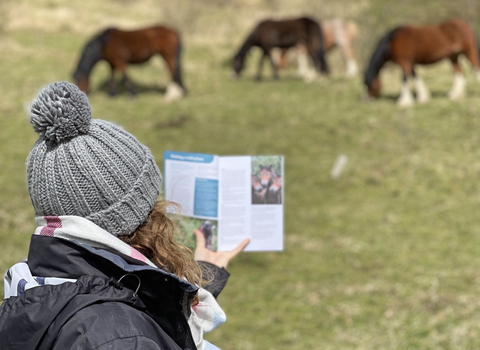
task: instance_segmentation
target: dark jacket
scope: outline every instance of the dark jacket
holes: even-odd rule
[[[57,285],[46,285],[29,289],[19,296],[11,297],[5,300],[0,308],[0,349],[19,350],[55,350],[74,349],[117,350],[133,349],[137,350],[196,349],[187,321],[190,311],[190,304],[197,291],[197,287],[174,275],[147,265],[135,265],[127,262],[128,258],[100,249],[53,237],[33,235],[27,263],[32,275],[76,279],[76,283],[64,283]],[[219,278],[210,287],[216,297],[228,279],[228,272],[208,264],[209,271]],[[202,270],[207,264],[201,264]]]

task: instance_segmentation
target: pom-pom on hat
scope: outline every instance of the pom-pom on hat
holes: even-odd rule
[[[27,182],[31,200],[37,216],[57,216],[70,215],[83,217],[93,222],[115,236],[128,235],[134,232],[147,218],[161,192],[162,176],[149,149],[138,142],[134,136],[117,126],[105,121],[91,118],[91,111],[87,96],[74,85],[67,82],[59,82],[45,87],[32,104],[30,119],[34,129],[39,136],[27,159]]]

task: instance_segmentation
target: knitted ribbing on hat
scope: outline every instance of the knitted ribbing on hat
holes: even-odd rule
[[[144,222],[154,205],[161,190],[162,176],[148,148],[139,143],[134,136],[117,126],[105,121],[91,118],[91,112],[86,95],[75,86],[66,82],[51,84],[41,91],[31,107],[31,123],[39,136],[27,159],[27,182],[31,200],[37,216],[51,216],[73,215],[86,218],[116,236],[131,234],[140,225]]]

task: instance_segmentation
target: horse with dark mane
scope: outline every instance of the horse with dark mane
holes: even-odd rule
[[[82,91],[87,92],[89,88],[89,76],[96,63],[101,60],[107,61],[111,69],[111,76],[109,86],[109,92],[112,96],[116,94],[115,71],[118,70],[122,72],[124,84],[131,94],[135,95],[135,89],[133,84],[126,74],[127,65],[144,63],[156,54],[160,54],[164,59],[171,74],[172,82],[168,85],[165,97],[169,99],[177,99],[182,97],[185,92],[181,74],[181,55],[182,47],[179,34],[174,30],[161,26],[154,27],[131,31],[125,31],[114,28],[109,28],[98,34],[87,43],[83,51],[77,67],[73,76],[76,84]]]
[[[256,79],[260,81],[261,77],[264,59],[268,57],[272,66],[274,79],[278,79],[278,68],[271,56],[271,49],[276,47],[281,48],[289,48],[301,43],[305,44],[309,55],[313,61],[315,69],[321,72],[328,73],[329,69],[325,57],[325,51],[321,26],[315,20],[305,17],[296,19],[278,21],[268,20],[260,22],[247,38],[234,58],[234,68],[235,76],[238,76],[244,67],[246,55],[253,46],[259,47],[263,52],[262,56],[259,63]]]
[[[451,60],[455,73],[453,86],[448,95],[450,99],[455,100],[460,99],[465,94],[465,79],[458,63],[458,58],[461,54],[465,55],[474,68],[478,80],[480,81],[480,61],[476,35],[470,26],[462,20],[454,19],[439,24],[421,27],[409,26],[398,27],[386,34],[379,42],[371,58],[365,77],[364,82],[368,90],[368,98],[379,97],[380,93],[380,85],[379,74],[380,70],[386,62],[391,61],[399,65],[403,73],[403,82],[401,94],[397,102],[399,106],[404,107],[412,105],[414,101],[408,82],[410,78],[414,79],[418,102],[425,103],[430,99],[430,93],[421,79],[415,72],[415,64],[432,64],[446,57]]]

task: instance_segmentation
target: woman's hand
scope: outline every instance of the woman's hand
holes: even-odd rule
[[[237,247],[232,250],[228,252],[217,252],[209,250],[205,246],[205,240],[204,236],[202,232],[198,230],[193,230],[196,237],[196,247],[194,255],[196,261],[204,261],[215,265],[222,268],[226,268],[229,261],[237,255],[247,246],[250,240],[249,238],[244,239]]]

